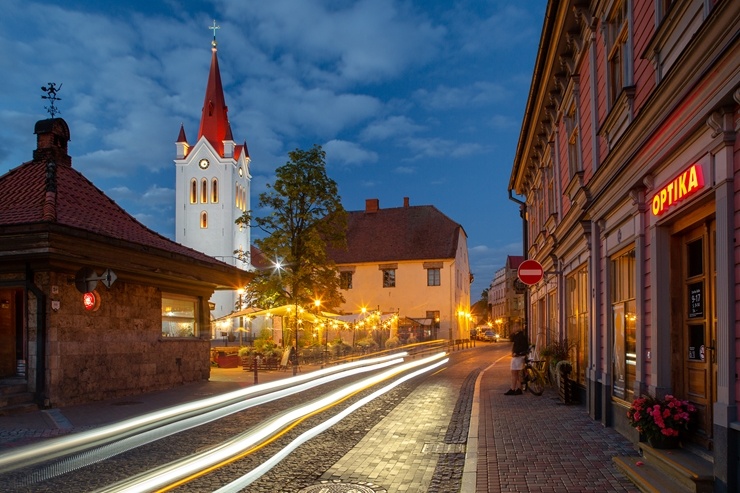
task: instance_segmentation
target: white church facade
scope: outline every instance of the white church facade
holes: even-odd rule
[[[182,124],[176,143],[176,158],[174,162],[176,169],[176,194],[175,237],[177,242],[244,270],[250,270],[250,228],[236,225],[235,220],[250,209],[250,159],[246,141],[238,145],[233,137],[223,90],[217,56],[217,45],[214,34],[211,63],[197,139],[192,145],[188,141]],[[211,314],[214,319],[224,316],[234,311],[240,295],[235,291],[216,291],[211,298]]]

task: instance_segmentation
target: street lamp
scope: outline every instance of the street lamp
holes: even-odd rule
[[[243,316],[239,316],[239,346],[242,347],[242,335],[244,324]],[[242,298],[244,291],[243,287],[237,290],[238,296],[238,311],[241,311],[243,309]]]

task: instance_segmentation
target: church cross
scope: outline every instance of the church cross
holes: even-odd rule
[[[214,42],[216,39],[216,30],[221,28],[219,27],[221,26],[216,25],[216,21],[214,19],[213,21],[213,25],[208,28],[209,30],[213,30],[213,36]]]

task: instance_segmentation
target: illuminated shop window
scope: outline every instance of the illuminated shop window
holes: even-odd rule
[[[162,337],[196,337],[198,334],[198,298],[163,293],[162,298]]]

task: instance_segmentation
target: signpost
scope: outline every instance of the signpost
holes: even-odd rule
[[[544,271],[542,265],[535,260],[529,259],[523,261],[518,268],[517,272],[519,280],[520,280],[525,284],[529,286],[536,284],[544,277]]]

